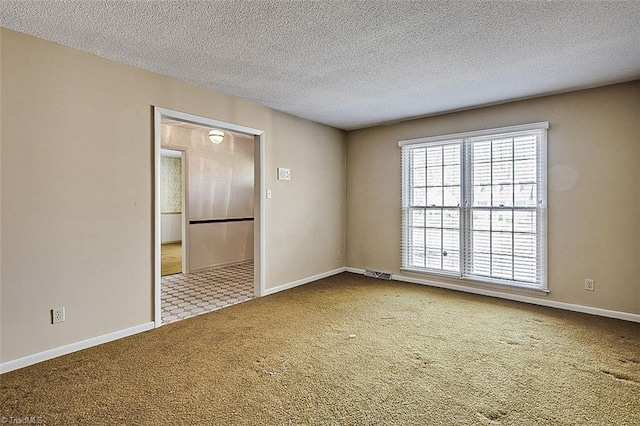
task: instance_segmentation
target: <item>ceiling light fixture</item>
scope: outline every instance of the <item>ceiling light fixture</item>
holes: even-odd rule
[[[220,130],[215,129],[209,131],[209,138],[211,142],[215,144],[219,144],[223,142],[224,138],[224,132]]]

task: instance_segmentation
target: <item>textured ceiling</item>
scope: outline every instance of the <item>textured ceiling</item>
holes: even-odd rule
[[[253,1],[0,1],[2,26],[299,116],[343,129],[353,129],[410,118],[640,78],[640,1],[436,1]]]

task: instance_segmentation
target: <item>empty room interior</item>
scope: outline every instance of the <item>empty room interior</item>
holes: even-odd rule
[[[202,314],[251,299],[254,295],[254,234],[254,138],[242,134],[170,119],[160,119],[160,197],[158,205],[160,216],[160,279],[161,319],[164,324]]]
[[[59,2],[2,0],[0,16],[0,308],[0,422],[59,424],[397,424],[610,425],[640,424],[640,2],[633,1],[255,2]]]

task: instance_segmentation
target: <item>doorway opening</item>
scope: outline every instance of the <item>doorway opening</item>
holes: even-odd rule
[[[264,295],[264,204],[261,196],[264,192],[264,140],[263,131],[155,106],[154,111],[155,157],[154,319],[156,328],[166,323]],[[163,149],[179,151],[183,190],[181,220],[169,218],[169,213],[176,214],[177,201],[171,206],[163,205],[163,191],[168,185],[162,172]],[[177,237],[176,226],[181,229],[181,272],[162,276],[163,241]],[[172,304],[180,305],[171,313]]]
[[[186,174],[186,151],[171,149],[161,148],[161,195],[160,199],[161,229],[161,277],[175,274],[186,273],[188,269],[182,260],[187,258],[182,251],[188,246],[186,241],[184,229],[186,229],[184,221],[186,217],[185,210],[185,188],[189,178]]]

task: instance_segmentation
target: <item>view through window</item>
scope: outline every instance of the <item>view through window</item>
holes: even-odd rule
[[[546,290],[546,131],[548,123],[535,124],[399,142],[402,149],[402,269],[413,271],[458,276],[480,281]]]

